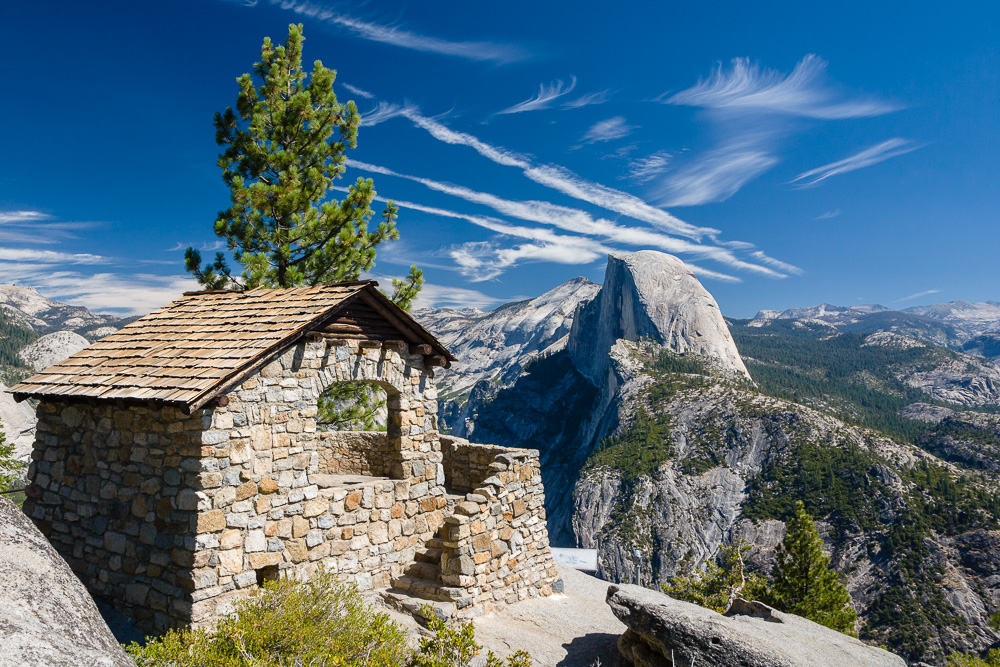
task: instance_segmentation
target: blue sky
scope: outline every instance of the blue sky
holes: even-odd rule
[[[429,280],[421,305],[490,307],[545,291],[579,274],[601,282],[607,253],[652,248],[674,253],[691,265],[728,315],[746,318],[758,310],[827,303],[879,303],[896,308],[943,301],[1000,299],[996,260],[1000,237],[1000,13],[996,3],[671,3],[405,2],[353,3],[288,1],[36,2],[0,6],[0,30],[5,48],[0,109],[6,159],[0,162],[0,283],[34,284],[47,296],[101,310],[145,313],[192,287],[182,268],[182,247],[216,248],[212,222],[229,200],[217,166],[212,115],[236,102],[236,77],[252,68],[264,35],[283,42],[290,21],[305,24],[305,57],[338,69],[338,97],[355,100],[365,119],[346,179],[371,175],[379,195],[400,203],[400,242],[382,248],[374,274],[385,281],[416,262]]]

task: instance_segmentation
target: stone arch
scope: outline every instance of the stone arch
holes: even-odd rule
[[[315,355],[319,363],[312,400],[316,400],[332,384],[340,382],[366,382],[385,390],[387,414],[384,444],[377,442],[378,438],[368,437],[368,444],[375,447],[369,462],[380,464],[367,466],[370,474],[398,479],[435,481],[442,477],[440,443],[437,437],[437,396],[421,355],[411,354],[406,350],[375,349],[363,348],[354,343],[332,347],[321,341],[303,345],[303,360]],[[328,436],[329,441],[337,436]]]

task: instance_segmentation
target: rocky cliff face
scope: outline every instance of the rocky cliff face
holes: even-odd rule
[[[709,360],[723,370],[750,378],[714,298],[678,258],[657,251],[640,251],[629,255],[609,255],[604,285],[593,301],[583,307],[575,320],[568,342],[568,350],[577,369],[597,387],[604,382],[609,369],[609,354],[614,343],[621,339],[635,341],[646,338],[656,341],[666,349],[679,354],[691,353]]]
[[[588,302],[600,291],[600,286],[584,278],[575,278],[534,299],[508,304],[487,313],[478,310],[428,309],[416,311],[414,316],[444,343],[459,360],[452,369],[441,371],[436,381],[442,400],[441,418],[454,435],[465,437],[469,434],[467,419],[477,414],[482,403],[492,398],[498,390],[509,385],[518,378],[531,359],[558,351],[564,347],[572,325],[574,313],[580,305]]]
[[[751,566],[767,573],[795,499],[803,499],[818,521],[835,565],[845,576],[864,623],[862,636],[918,659],[936,660],[951,649],[977,650],[1000,639],[989,620],[1000,608],[1000,580],[987,573],[1000,520],[996,468],[989,463],[1000,449],[1000,432],[992,415],[970,411],[995,404],[997,380],[992,363],[927,343],[932,334],[952,343],[961,338],[949,323],[881,308],[819,308],[800,319],[765,317],[727,327],[713,299],[679,261],[659,253],[644,252],[610,258],[604,287],[575,315],[565,348],[527,364],[476,398],[484,383],[472,388],[466,426],[476,441],[540,448],[550,534],[554,544],[598,548],[603,576],[615,581],[633,581],[637,564],[631,554],[639,548],[642,583],[653,586],[717,556],[720,544],[744,539],[752,545]],[[729,332],[752,353],[745,365]]]
[[[115,316],[94,313],[83,307],[69,305],[57,302],[40,295],[35,288],[28,286],[0,285],[0,307],[16,319],[36,331],[43,333],[59,330],[77,330],[104,327],[121,327],[123,319]]]
[[[90,342],[82,336],[71,331],[58,331],[43,336],[24,348],[18,351],[18,357],[36,372],[40,371],[72,355],[88,346]]]

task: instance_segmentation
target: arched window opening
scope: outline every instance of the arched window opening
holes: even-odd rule
[[[322,431],[370,431],[385,432],[388,418],[387,397],[385,389],[371,382],[357,381],[332,383],[319,397],[317,403],[317,423]]]

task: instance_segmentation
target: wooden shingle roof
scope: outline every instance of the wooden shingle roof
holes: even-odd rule
[[[287,289],[256,289],[248,291],[191,292],[9,389],[17,401],[30,397],[55,397],[168,403],[193,411],[227,388],[236,385],[311,331],[357,330],[355,337],[363,337],[370,327],[377,339],[396,338],[412,344],[429,346],[433,353],[453,362],[453,356],[430,334],[380,292],[372,280]],[[370,314],[364,321],[341,315],[361,312]]]

